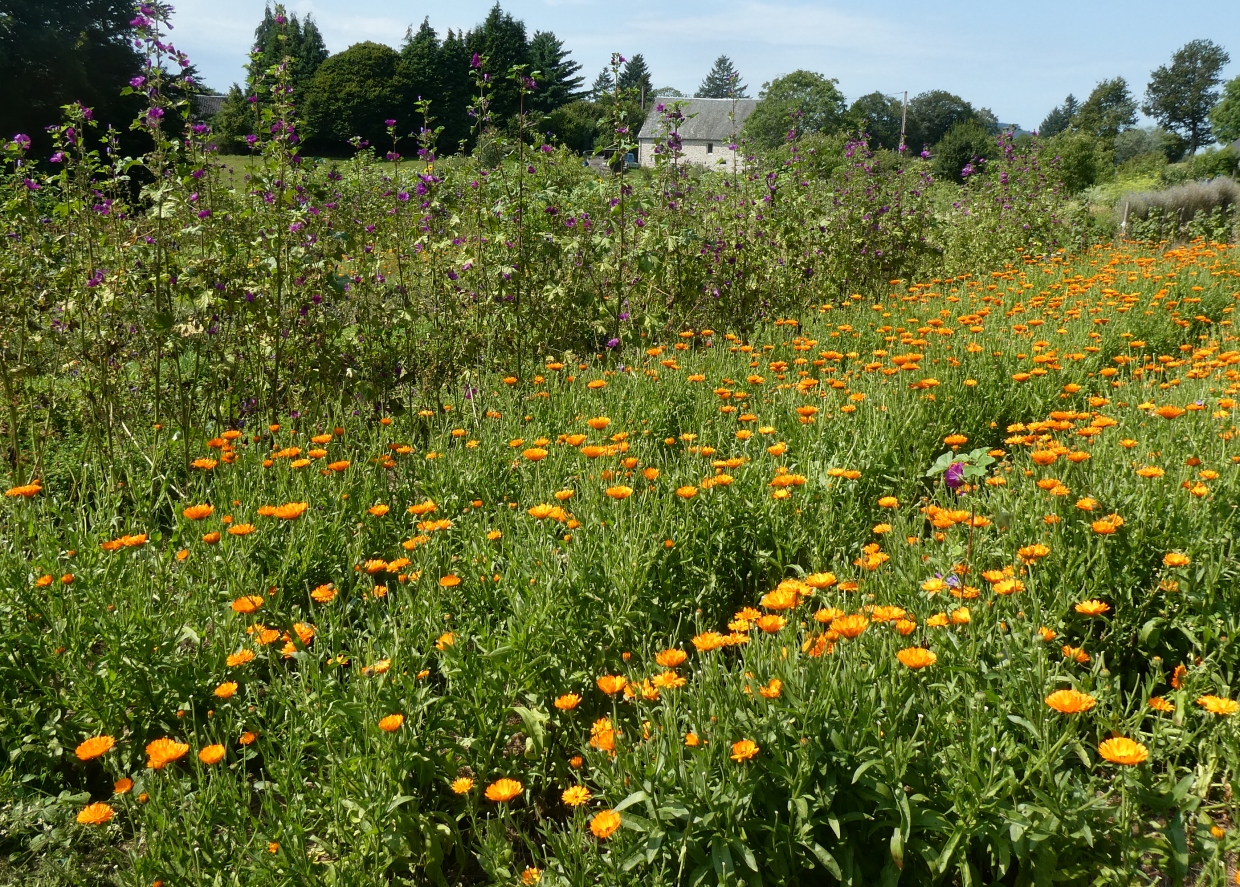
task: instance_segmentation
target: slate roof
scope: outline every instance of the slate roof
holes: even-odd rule
[[[735,103],[735,120],[730,120],[729,115],[733,109],[733,101],[729,99],[697,99],[680,100],[682,112],[687,118],[679,128],[680,137],[685,140],[725,141],[734,133],[739,133],[749,115],[753,113],[758,103],[758,99],[738,99]],[[653,108],[639,134],[640,140],[653,140],[662,136],[662,126],[659,112]],[[674,99],[662,99],[664,105],[670,105]]]
[[[204,119],[212,117],[220,111],[226,97],[221,95],[220,96],[210,95],[194,95],[192,98],[192,104],[194,115],[200,119]]]

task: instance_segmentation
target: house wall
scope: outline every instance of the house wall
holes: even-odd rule
[[[712,168],[732,169],[733,153],[737,154],[738,168],[743,168],[744,163],[738,152],[729,150],[730,139],[725,138],[718,141],[711,142],[706,140],[684,140],[682,150],[682,161]],[[639,146],[640,153],[639,162],[643,167],[655,167],[654,140],[641,139]],[[708,147],[712,147],[713,151],[708,152]],[[725,162],[720,164],[720,160]]]

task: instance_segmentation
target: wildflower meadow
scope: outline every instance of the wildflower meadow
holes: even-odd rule
[[[530,132],[488,132],[486,59],[476,59],[478,152],[438,159],[432,107],[412,135],[337,164],[301,157],[293,101],[275,64],[251,157],[224,161],[166,83],[160,6],[140,23],[149,63],[136,130],[152,142],[148,154],[127,158],[81,105],[67,108],[53,166],[36,164],[19,137],[5,146],[1,267],[5,493],[0,502],[0,883],[275,887],[279,885],[1219,885],[1236,882],[1240,705],[1240,445],[1238,441],[1240,252],[1224,241],[1118,242],[1059,187],[1054,157],[1001,136],[996,157],[962,184],[936,181],[927,160],[874,151],[859,133],[830,170],[796,148],[705,172],[678,162],[676,105],[667,105],[657,170],[600,174]],[[619,110],[609,129],[622,150],[633,126]]]

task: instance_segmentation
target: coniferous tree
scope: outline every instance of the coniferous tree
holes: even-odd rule
[[[466,44],[465,32],[455,32],[449,29],[439,50],[442,105],[436,114],[437,124],[444,128],[440,138],[441,149],[445,152],[456,150],[466,143],[470,137],[472,122],[467,110],[474,98],[474,88],[470,73],[471,52]]]
[[[1188,142],[1190,154],[1213,140],[1210,115],[1220,98],[1218,87],[1222,82],[1221,71],[1230,61],[1230,56],[1223,48],[1209,40],[1193,40],[1175,52],[1169,65],[1161,66],[1152,73],[1143,110],[1156,119],[1167,129],[1180,135]]]
[[[726,55],[720,55],[715,61],[712,68],[698,89],[695,97],[702,98],[747,98],[747,86],[741,82],[740,75],[730,58]]]
[[[618,84],[621,91],[626,93],[635,101],[639,102],[644,98],[648,100],[653,97],[654,90],[651,75],[642,54],[638,53],[626,62],[619,75]]]
[[[450,111],[447,107],[444,85],[444,71],[442,65],[442,47],[436,31],[431,27],[427,17],[416,32],[409,28],[401,49],[401,58],[398,73],[404,98],[402,119],[397,120],[401,132],[415,131],[423,122],[416,118],[416,103],[422,99],[431,102],[430,114],[437,120]]]
[[[263,19],[255,31],[255,52],[247,69],[247,88],[251,94],[255,94],[257,85],[269,68],[282,62],[286,57],[290,59],[290,78],[294,91],[294,104],[300,105],[306,85],[329,55],[314,19],[308,16],[303,23],[295,14],[287,16],[285,22],[278,21],[281,12],[274,12],[269,5],[265,10]]]
[[[1039,127],[1038,134],[1044,137],[1051,137],[1072,127],[1079,109],[1080,104],[1073,94],[1069,94],[1062,105],[1057,106],[1050,111]]]
[[[502,127],[516,115],[520,106],[519,88],[508,78],[511,68],[518,65],[528,65],[530,61],[529,47],[524,24],[502,10],[497,1],[484,22],[465,36],[465,43],[470,53],[486,58],[485,72],[491,75],[491,112],[493,124]]]
[[[610,67],[604,67],[595,80],[590,90],[590,95],[593,101],[597,102],[605,100],[609,96],[613,94],[615,87],[615,81]]]
[[[580,98],[584,78],[579,75],[581,65],[572,60],[562,42],[551,32],[537,31],[529,44],[529,62],[532,72],[537,72],[537,90],[533,97],[533,109],[544,113],[548,113]]]

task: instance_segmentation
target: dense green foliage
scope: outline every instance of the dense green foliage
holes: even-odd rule
[[[61,119],[60,107],[77,100],[94,109],[96,119],[124,132],[138,105],[120,95],[123,87],[140,72],[140,58],[130,45],[132,34],[133,4],[127,0],[59,0],[53,4],[37,0],[8,0],[0,13],[0,78],[4,96],[0,104],[0,137],[9,138],[19,133],[32,137],[39,156],[50,153],[50,140],[43,128]]]
[[[1224,86],[1219,102],[1210,113],[1210,120],[1214,134],[1219,141],[1225,144],[1231,144],[1240,139],[1240,76],[1228,81]]]
[[[404,98],[397,75],[401,59],[401,55],[389,47],[371,42],[354,44],[343,52],[330,57],[320,66],[305,89],[304,112],[309,137],[318,150],[333,154],[345,151],[351,140],[357,138],[377,148],[385,147],[387,120],[396,118],[401,113]]]
[[[782,144],[791,135],[831,134],[839,131],[844,123],[846,108],[843,94],[838,90],[838,81],[810,71],[798,70],[763,85],[760,95],[761,102],[745,122],[744,135],[759,149],[773,149]]]

